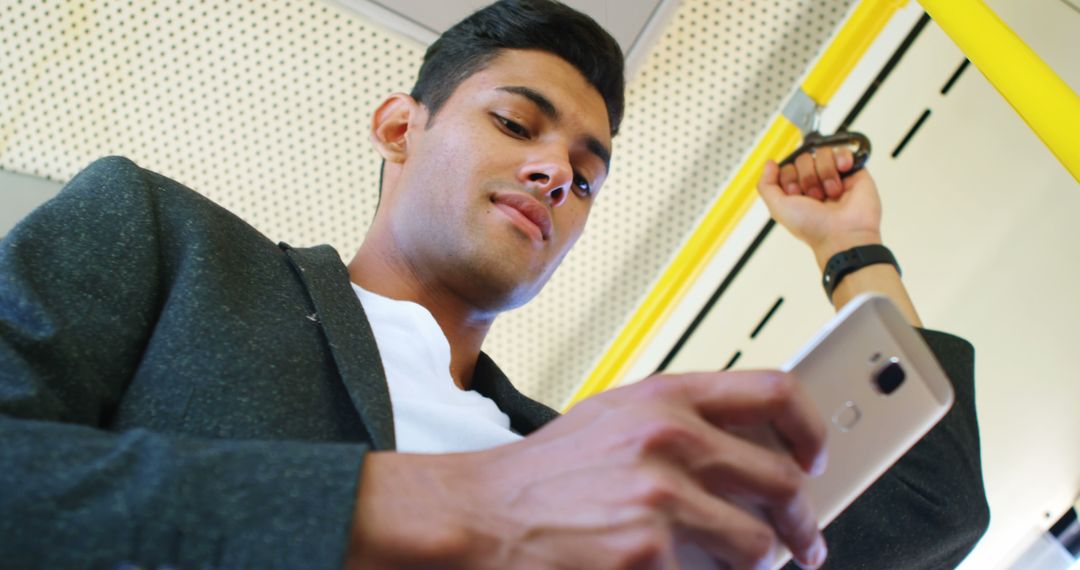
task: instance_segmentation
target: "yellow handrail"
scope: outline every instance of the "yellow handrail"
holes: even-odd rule
[[[673,260],[667,267],[623,329],[565,407],[570,407],[581,400],[615,385],[628,370],[650,340],[726,240],[756,199],[756,184],[766,159],[778,159],[797,148],[801,134],[796,126],[782,116],[778,116],[773,122]],[[893,15],[908,0],[863,0],[855,9],[805,79],[802,90],[820,105],[826,104]]]
[[[865,0],[856,8],[803,81],[802,90],[819,104],[823,106],[829,102],[855,66],[898,9],[907,4],[907,0]]]
[[[1032,50],[980,0],[918,0],[924,9],[986,78],[1002,95],[1079,183],[1080,181],[1080,97]]]

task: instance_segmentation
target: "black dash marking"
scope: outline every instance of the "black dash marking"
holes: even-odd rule
[[[1070,534],[1073,541],[1080,547],[1080,535],[1075,531],[1080,531],[1080,520],[1076,508],[1070,508],[1050,529],[1050,534],[1060,540],[1068,541]],[[1073,548],[1068,548],[1070,552],[1074,550]]]
[[[741,351],[736,351],[735,353],[728,362],[722,369],[722,371],[728,370],[738,361],[742,354]]]
[[[672,348],[659,365],[656,372],[661,372],[665,370],[708,314],[719,299],[739,274],[749,260],[776,224],[775,220],[769,219],[755,238],[717,289],[705,304]]]
[[[897,158],[902,151],[921,127],[931,113],[930,109],[926,109],[894,150],[891,155],[892,158]]]
[[[941,90],[941,94],[945,96],[953,86],[970,64],[970,60],[965,59],[959,66]]]
[[[880,86],[892,72],[930,21],[930,17],[924,12],[920,18],[861,97],[854,107],[844,119],[837,131],[842,132],[847,131],[866,105],[873,97]]]
[[[783,297],[780,297],[768,311],[750,335],[750,338],[753,339],[757,336],[766,324],[784,301]]]

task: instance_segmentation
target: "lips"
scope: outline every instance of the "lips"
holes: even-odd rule
[[[547,208],[530,195],[519,192],[508,192],[495,195],[492,199],[493,203],[502,210],[528,234],[535,238],[539,237],[543,241],[549,239],[552,229],[552,220]]]

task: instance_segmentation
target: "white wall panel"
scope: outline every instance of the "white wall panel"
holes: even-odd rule
[[[903,266],[905,281],[927,326],[966,336],[976,347],[977,405],[980,417],[984,472],[992,514],[991,528],[963,569],[1005,568],[1074,501],[1080,490],[1080,371],[1074,358],[1080,342],[1080,267],[1075,246],[1080,242],[1080,186],[973,66],[966,69],[946,96],[940,91],[965,58],[935,24],[930,24],[852,127],[869,135],[877,149],[869,167],[879,184],[885,209],[884,238]],[[674,360],[671,370],[716,369],[723,366],[737,349],[744,353],[735,368],[778,366],[831,316],[809,251],[779,228],[772,232]],[[997,2],[992,5],[1070,84],[1079,87],[1080,17],[1059,1],[1035,3]],[[897,158],[889,156],[927,108],[932,113]],[[757,338],[750,341],[749,333],[779,296],[784,302]]]

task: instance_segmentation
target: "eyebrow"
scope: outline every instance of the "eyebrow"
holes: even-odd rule
[[[547,117],[554,122],[558,122],[561,116],[559,111],[550,99],[535,89],[523,86],[499,86],[496,90],[519,95],[529,100]],[[585,143],[587,149],[603,161],[606,172],[610,170],[610,152],[598,138],[586,134]]]

